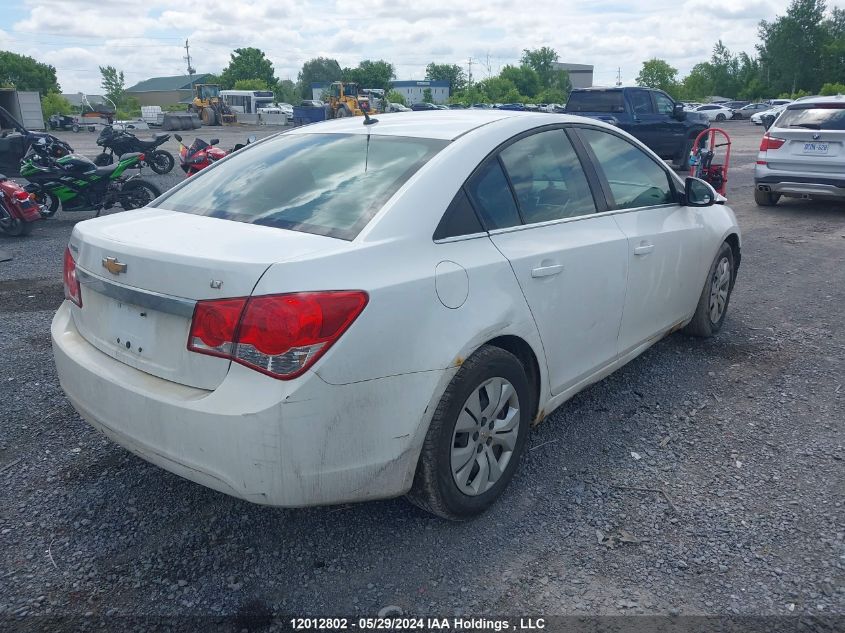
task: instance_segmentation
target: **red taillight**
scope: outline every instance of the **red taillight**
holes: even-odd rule
[[[66,248],[64,255],[63,278],[64,294],[65,298],[71,301],[82,308],[81,288],[77,276],[75,260],[74,260],[69,248]]]
[[[316,362],[357,318],[367,304],[368,295],[361,291],[326,291],[198,302],[194,314],[187,348],[195,352],[225,357],[273,377],[281,379],[291,379],[300,375]]]
[[[770,136],[768,132],[762,137],[760,148],[759,151],[763,151],[779,149],[786,141],[785,139],[778,138]]]
[[[25,201],[30,199],[30,194],[27,192],[22,190],[20,191],[16,191],[13,195],[14,198],[20,201]]]
[[[140,161],[144,161],[145,159],[145,154],[141,153],[140,155],[139,153],[138,160]]]

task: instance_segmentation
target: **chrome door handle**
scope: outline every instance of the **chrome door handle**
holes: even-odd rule
[[[654,250],[654,244],[642,244],[639,246],[634,248],[634,254],[638,256],[642,256],[646,255],[650,253]]]
[[[556,275],[562,272],[564,268],[562,264],[554,264],[556,265],[543,266],[532,269],[531,274],[532,278],[536,278],[552,276]]]

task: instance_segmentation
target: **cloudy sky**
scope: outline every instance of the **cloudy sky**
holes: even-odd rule
[[[98,65],[112,65],[125,72],[127,86],[153,76],[186,74],[184,42],[188,38],[194,66],[198,72],[220,72],[234,48],[248,46],[262,48],[273,63],[278,77],[294,79],[305,60],[318,56],[335,57],[342,66],[355,66],[361,59],[385,59],[395,64],[398,79],[422,79],[428,62],[462,64],[466,70],[471,57],[476,80],[498,72],[501,66],[518,61],[522,49],[549,46],[557,49],[561,61],[595,65],[595,84],[612,85],[619,66],[625,83],[634,80],[644,59],[663,57],[684,74],[697,62],[707,58],[719,37],[733,51],[754,51],[758,21],[783,14],[790,0],[581,0],[570,2],[555,0],[348,0],[343,2],[291,0],[139,0],[0,0],[4,20],[0,24],[0,49],[29,55],[55,66],[63,92],[100,92]],[[834,0],[828,5],[845,6]]]

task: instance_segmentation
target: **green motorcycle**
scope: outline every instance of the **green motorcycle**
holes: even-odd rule
[[[57,158],[47,142],[41,140],[32,144],[21,162],[20,176],[29,180],[24,190],[35,194],[36,200],[41,206],[43,217],[52,217],[60,207],[65,211],[96,211],[97,217],[102,210],[118,205],[127,210],[139,208],[147,205],[162,194],[157,187],[135,175],[126,177],[126,169],[139,168],[144,156],[141,152],[122,155],[117,163],[100,167],[86,157],[71,153]]]

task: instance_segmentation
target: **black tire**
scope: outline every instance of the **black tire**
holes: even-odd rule
[[[126,210],[130,210],[140,208],[145,206],[161,195],[160,189],[145,180],[133,179],[122,186],[120,201],[121,206]]]
[[[51,192],[42,190],[36,193],[35,201],[40,207],[40,212],[42,217],[45,218],[53,217],[60,208],[60,200],[53,194]]]
[[[720,113],[716,115],[715,120],[718,122],[722,122],[726,120],[726,116],[724,114]]]
[[[688,174],[690,169],[689,160],[690,155],[694,142],[694,138],[688,138],[684,144],[681,155],[675,160],[675,169],[678,171],[686,171]]]
[[[210,126],[216,125],[217,121],[216,112],[210,107],[204,107],[201,112],[201,117],[203,125]]]
[[[734,284],[736,272],[733,250],[728,243],[724,242],[721,246],[708,271],[708,275],[701,293],[693,318],[684,328],[684,332],[693,336],[707,338],[712,336],[719,332],[723,325],[727,312],[730,298]],[[728,277],[724,286],[725,295],[723,301],[723,306],[714,322],[711,307],[711,296],[714,285],[719,285],[722,262],[727,262],[728,269],[727,273]]]
[[[780,198],[780,194],[754,189],[754,195],[755,203],[759,206],[775,206]]]
[[[411,489],[407,495],[408,500],[419,507],[440,517],[457,521],[470,519],[484,511],[494,503],[512,478],[524,451],[532,414],[532,397],[525,371],[519,360],[512,354],[497,347],[483,346],[464,362],[448,386],[435,411],[424,442]],[[518,419],[513,450],[500,476],[490,488],[480,494],[468,495],[460,490],[453,475],[451,463],[453,447],[456,439],[456,426],[463,407],[475,392],[480,393],[485,382],[494,378],[503,378],[513,386],[518,401]],[[477,446],[479,454],[484,453],[483,439]],[[484,429],[487,418],[481,418],[479,429]],[[480,441],[476,432],[472,441]]]
[[[98,166],[105,166],[113,164],[113,155],[105,152],[103,152],[94,159],[94,163]]]
[[[34,222],[23,222],[22,220],[15,218],[7,218],[7,219],[0,221],[0,233],[4,233],[10,236],[17,237],[30,235],[34,227]]]
[[[80,126],[77,124],[73,124],[71,128],[74,133],[78,133],[80,130]]]
[[[164,150],[156,150],[147,158],[147,162],[153,171],[158,174],[165,174],[170,172],[175,165],[174,157],[168,152]]]

